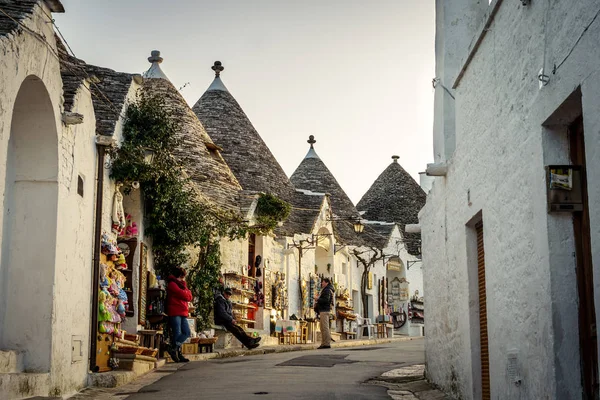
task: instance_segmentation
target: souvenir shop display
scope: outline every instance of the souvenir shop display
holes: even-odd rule
[[[424,301],[423,297],[419,297],[419,291],[417,289],[414,294],[411,298],[410,302],[408,305],[408,317],[411,323],[422,324],[424,323]]]
[[[233,272],[227,272],[223,274],[224,280],[224,286],[231,289],[233,293],[230,299],[232,303],[234,316],[240,325],[245,325],[252,328],[255,322],[254,317],[254,313],[250,311],[255,308],[255,305],[251,304],[251,300],[254,300],[258,289],[259,293],[262,289],[262,282],[260,282],[255,278]],[[262,301],[264,301],[264,296],[262,296]]]
[[[273,308],[284,313],[288,306],[288,297],[287,288],[285,282],[285,273],[281,272],[275,272],[273,279]]]

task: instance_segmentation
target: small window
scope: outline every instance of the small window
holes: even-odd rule
[[[80,174],[78,177],[77,189],[77,193],[82,197],[84,196],[84,180]]]

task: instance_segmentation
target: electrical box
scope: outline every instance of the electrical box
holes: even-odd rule
[[[546,170],[547,198],[548,206],[548,212],[574,212],[583,210],[582,179],[582,167],[575,165],[547,165]]]
[[[79,362],[83,360],[83,336],[79,335],[72,335],[72,363]]]

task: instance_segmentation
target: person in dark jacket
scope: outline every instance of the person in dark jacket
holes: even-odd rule
[[[331,348],[331,338],[329,316],[331,311],[334,298],[334,289],[329,278],[326,277],[321,280],[321,290],[316,302],[315,311],[319,314],[321,335],[321,345],[318,349],[326,349]]]
[[[189,360],[182,355],[181,348],[182,344],[190,337],[190,328],[187,320],[188,314],[188,304],[192,299],[192,293],[187,287],[185,279],[186,273],[185,269],[178,267],[168,279],[167,294],[167,313],[172,334],[171,339],[171,345],[168,352],[174,362],[188,362]]]
[[[232,288],[226,288],[223,293],[224,294],[219,293],[215,296],[214,311],[214,316],[215,324],[224,326],[231,333],[245,346],[249,349],[258,348],[261,337],[254,338],[248,335],[240,325],[238,325],[233,315],[232,306],[230,299],[232,292]]]

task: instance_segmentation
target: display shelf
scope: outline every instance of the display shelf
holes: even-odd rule
[[[233,307],[247,308],[248,309],[254,308],[254,306],[249,304],[240,303],[234,302],[232,302]]]
[[[255,292],[248,290],[236,288],[231,288],[233,292],[236,292],[245,294],[249,296],[253,296]]]
[[[244,275],[232,272],[223,273],[225,287],[232,289],[232,294],[231,301],[234,308],[239,316],[237,320],[247,325],[254,324],[255,320],[249,317],[250,310],[256,308],[248,303],[254,298],[255,293],[254,289],[257,279]]]
[[[259,279],[248,276],[232,272],[227,272],[223,274],[226,277],[230,276],[234,277],[245,278],[253,281],[257,281]]]

